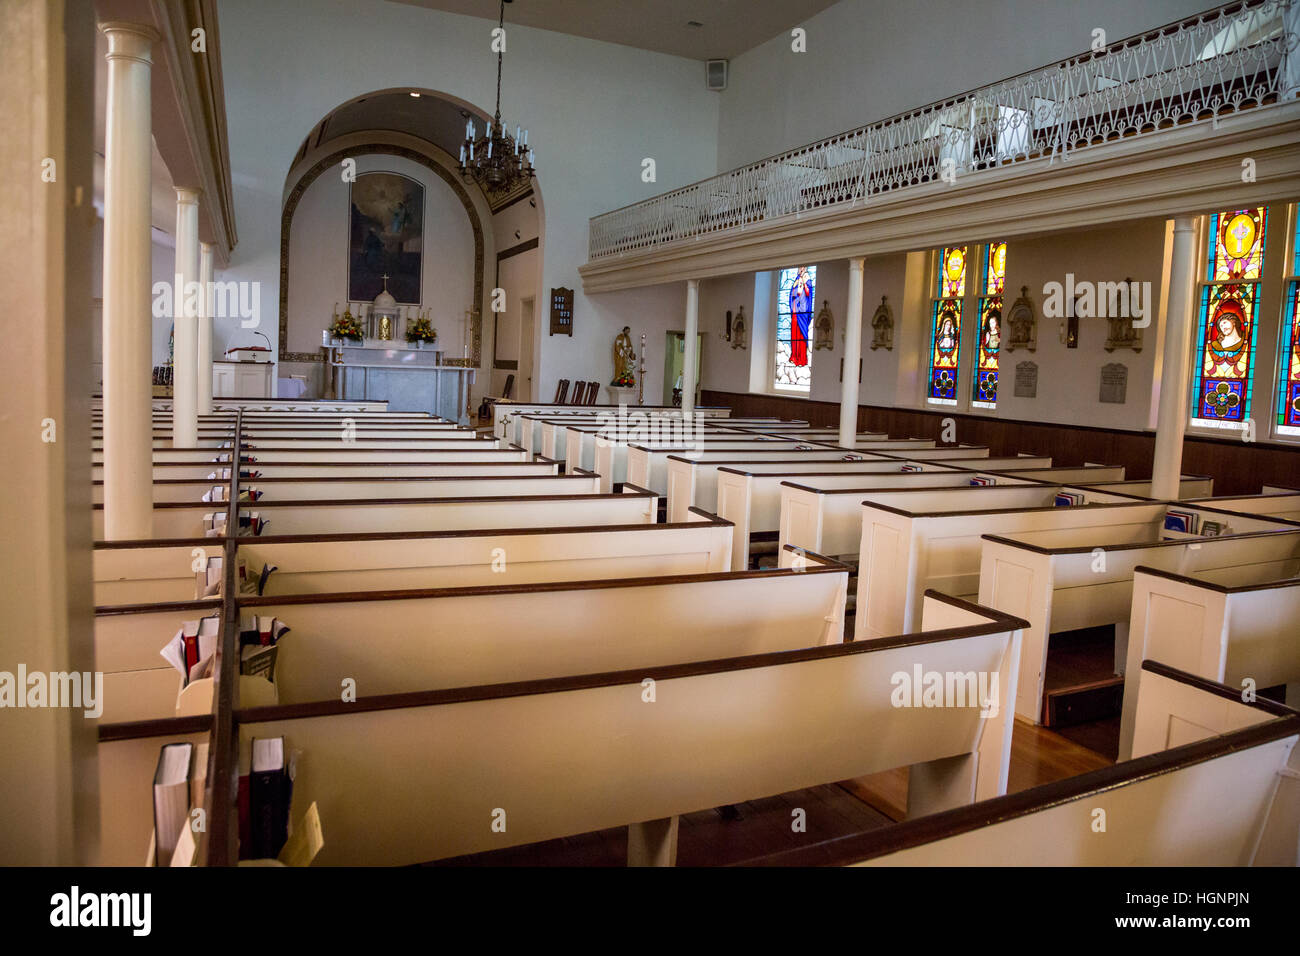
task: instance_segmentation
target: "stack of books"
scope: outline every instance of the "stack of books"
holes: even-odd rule
[[[287,754],[285,737],[253,738],[245,762],[245,754],[241,752],[241,763],[248,767],[248,773],[241,773],[238,788],[238,803],[240,846],[239,856],[240,860],[277,858],[287,839],[293,781],[296,769],[296,758]]]
[[[217,555],[204,558],[201,567],[196,568],[195,575],[196,579],[195,600],[201,600],[208,597],[220,595],[222,590],[224,561],[223,556]]]
[[[1084,497],[1083,493],[1062,492],[1056,494],[1054,500],[1054,506],[1059,507],[1066,507],[1084,504]]]
[[[192,681],[211,676],[220,629],[219,616],[213,615],[196,621],[184,621],[180,629],[159,653],[182,674],[183,686],[188,686]]]
[[[206,780],[208,747],[207,743],[194,744],[186,742],[167,744],[161,747],[153,785],[154,849],[154,866],[191,866],[194,862],[196,844],[191,822],[193,808],[202,806]]]
[[[1169,509],[1166,513],[1164,521],[1164,530],[1173,531],[1191,535],[1197,535],[1199,531],[1200,520],[1201,516],[1196,512]]]
[[[211,512],[204,515],[204,529],[206,537],[224,537],[227,518],[226,512]]]

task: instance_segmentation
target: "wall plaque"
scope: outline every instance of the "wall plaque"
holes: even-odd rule
[[[1023,361],[1015,365],[1014,396],[1022,398],[1036,398],[1037,394],[1038,374],[1038,365],[1031,361]]]
[[[1110,363],[1102,366],[1100,374],[1099,402],[1103,403],[1124,404],[1126,399],[1128,368],[1123,363]]]
[[[550,335],[561,334],[573,336],[573,288],[551,288]]]

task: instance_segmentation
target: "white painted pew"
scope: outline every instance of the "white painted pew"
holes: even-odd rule
[[[609,437],[621,435],[634,443],[657,444],[688,444],[701,437],[733,440],[763,437],[779,437],[764,434],[760,429],[774,420],[740,420],[746,427],[735,426],[732,419],[684,418],[679,414],[642,414],[636,409],[627,409],[625,414],[604,414],[595,416],[565,417],[530,416],[524,419],[521,444],[534,452],[559,459],[568,459],[569,433],[572,429],[597,430]],[[802,434],[795,433],[787,437],[802,439]]]
[[[598,488],[598,475],[580,472],[564,476],[553,474],[556,466],[539,461],[534,473],[510,474],[510,469],[523,467],[525,463],[508,467],[506,473],[484,472],[482,467],[460,475],[393,475],[388,468],[377,467],[362,475],[341,475],[316,469],[314,474],[286,477],[259,476],[241,478],[242,490],[256,490],[269,500],[329,500],[363,498],[445,497],[474,491],[477,483],[483,483],[483,494],[539,494],[542,487],[531,482],[544,479],[551,494],[590,493]],[[174,502],[198,503],[214,484],[227,484],[226,478],[155,481],[152,486],[154,503]],[[93,503],[102,504],[103,485],[99,482],[93,485]],[[209,472],[220,476],[221,470]]]
[[[1137,690],[1141,661],[1150,659],[1241,690],[1248,678],[1258,690],[1283,684],[1292,685],[1300,682],[1300,577],[1300,559],[1291,558],[1275,570],[1264,564],[1199,571],[1193,576],[1139,566],[1134,572],[1119,753],[1126,760],[1133,751]],[[1293,575],[1279,578],[1278,571]]]
[[[309,502],[259,502],[241,507],[241,512],[258,511],[262,518],[270,521],[269,530],[277,535],[342,533],[451,531],[484,528],[534,528],[656,523],[658,495],[626,485],[622,495],[598,495],[440,498],[382,502],[368,501],[326,504]]]
[[[726,460],[786,460],[794,456],[808,461],[867,460],[884,457],[861,452],[852,452],[836,448],[797,449],[792,452],[760,446],[761,450],[703,451],[683,446],[675,449],[658,449],[665,452],[662,461],[662,471],[665,494],[667,490],[667,455],[689,456],[692,461]],[[632,480],[628,470],[628,455],[630,446],[625,444],[595,441],[594,471],[601,475],[603,486],[607,491],[619,483]],[[661,469],[656,467],[660,462],[647,459],[644,468],[652,468],[657,475]]]
[[[1140,534],[1151,534],[1164,514],[1164,505],[1111,493],[1056,485],[967,487],[930,491],[919,489],[882,492],[853,496],[840,491],[823,492],[783,485],[781,541],[828,554],[814,545],[818,540],[832,554],[859,554],[859,574],[855,624],[856,639],[874,639],[913,626],[923,590],[930,587],[961,597],[979,593],[982,534],[1013,533],[1020,530],[1106,526],[1135,527]],[[1064,489],[1083,495],[1083,504],[1072,507],[1053,507],[1054,496]]]
[[[241,601],[241,609],[285,621],[292,629],[280,642],[275,674],[280,704],[336,700],[344,678],[354,679],[358,697],[554,678],[767,653],[842,643],[847,571],[842,565],[813,561],[802,571],[755,572],[564,581],[542,584],[260,598]]]
[[[958,444],[935,447],[919,446],[905,450],[882,452],[916,460],[936,460],[985,458],[990,457],[988,446],[962,445]]]
[[[311,477],[317,475],[333,475],[353,477],[429,477],[486,474],[531,475],[558,475],[558,463],[543,460],[527,461],[520,450],[497,449],[480,452],[432,453],[418,461],[398,462],[386,460],[388,456],[363,456],[353,461],[322,460],[333,458],[329,453],[312,454],[312,461],[282,462],[261,459],[241,466],[244,471],[256,471],[267,477]],[[205,461],[201,462],[159,462],[152,466],[153,481],[201,480],[230,467],[230,462]],[[92,466],[93,481],[102,484],[104,467],[98,463]]]
[[[265,595],[285,595],[423,588],[499,587],[570,581],[729,572],[732,530],[729,524],[698,512],[687,523],[673,524],[559,528],[531,530],[491,529],[417,535],[339,535],[240,539],[238,555],[255,578],[267,564],[276,569],[267,579]]]
[[[1094,482],[1084,481],[1079,483],[1100,490],[1114,491],[1140,497],[1152,497],[1152,481],[1143,479]],[[1212,494],[1214,478],[1208,476],[1181,475],[1178,498],[1184,500],[1205,498]]]
[[[786,439],[756,439],[735,441],[709,441],[678,445],[636,444],[624,446],[626,462],[626,481],[666,495],[668,474],[667,460],[670,455],[702,460],[711,453],[728,453],[747,452],[760,453],[768,451],[783,452],[787,458],[818,454],[829,460],[838,460],[854,454],[869,455],[873,453]],[[605,457],[597,457],[598,468],[605,463]],[[612,474],[618,474],[616,467]]]
[[[1080,469],[1031,468],[1023,471],[993,467],[984,471],[967,468],[954,469],[949,461],[923,462],[897,460],[879,463],[807,464],[796,470],[780,465],[724,464],[717,469],[716,513],[736,524],[736,549],[733,553],[733,562],[747,559],[753,536],[780,532],[784,483],[790,483],[828,492],[846,488],[862,492],[912,487],[964,487],[977,480],[994,484],[1061,483],[1070,482]],[[855,499],[825,502],[844,514],[844,520],[852,523],[857,503]],[[903,467],[920,468],[920,472],[903,472]],[[856,480],[837,476],[854,473]],[[823,475],[837,477],[823,481]]]
[[[343,429],[327,430],[327,437],[272,438],[257,442],[245,437],[246,446],[256,448],[269,447],[307,449],[333,449],[338,448],[368,450],[389,449],[403,451],[425,450],[444,451],[497,447],[495,440],[478,437],[469,433],[459,433],[443,438],[353,438],[346,436]],[[205,450],[219,449],[230,441],[230,435],[199,437],[192,449]],[[183,452],[191,450],[174,448],[170,437],[162,438],[155,437],[152,444],[156,460],[167,460],[160,457],[159,452]],[[103,439],[92,439],[92,451],[102,453]]]
[[[1263,492],[1257,495],[1193,498],[1186,503],[1224,510],[1270,517],[1289,521],[1300,522],[1300,491],[1285,489],[1278,487],[1265,486]]]
[[[465,448],[429,450],[376,449],[338,443],[334,448],[303,448],[295,446],[261,446],[243,451],[243,455],[259,460],[282,462],[328,462],[333,461],[366,462],[387,461],[404,463],[474,461],[492,459],[494,451],[500,453],[500,459],[506,461],[528,461],[531,457],[522,449],[494,449],[491,442],[456,442]],[[230,449],[154,449],[153,460],[155,465],[169,463],[206,463],[230,460]],[[103,451],[93,451],[93,463],[98,465],[103,463]]]
[[[92,555],[93,599],[95,607],[192,601],[196,596],[195,567],[205,567],[207,557],[223,555],[222,539],[194,538],[155,542],[151,541],[95,542]]]
[[[298,514],[296,509],[318,507],[344,511],[353,508],[409,500],[412,505],[478,498],[593,496],[598,494],[598,479],[593,473],[568,476],[508,477],[465,477],[320,480],[311,478],[276,479],[261,485],[260,479],[241,480],[241,488],[265,491],[265,495],[256,501],[247,501],[245,510],[257,511],[280,504],[291,506],[287,514]],[[152,511],[152,537],[156,539],[201,537],[204,533],[204,515],[210,512],[222,511],[229,507],[229,501],[203,502],[201,488],[192,487],[199,494],[187,500],[157,503]],[[104,508],[99,504],[92,506],[92,532],[96,540],[103,540]],[[277,533],[299,533],[276,527]]]
[[[952,629],[872,645],[851,643],[708,662],[515,684],[430,692],[343,704],[336,700],[307,708],[279,707],[238,713],[241,741],[280,735],[303,755],[294,789],[295,807],[315,802],[331,831],[314,865],[393,865],[410,864],[631,824],[632,860],[671,863],[675,855],[673,816],[910,765],[910,809],[921,815],[1004,792],[1012,722],[1005,707],[983,720],[978,707],[893,707],[894,675],[916,668],[997,674],[1001,687],[1013,679],[1018,621],[978,612],[936,596],[929,600],[926,625]],[[490,826],[495,811],[505,815],[504,833]],[[643,697],[653,685],[655,704]]]
[[[1130,509],[1099,509],[1120,519],[1101,523],[1048,524],[988,527],[983,542],[978,581],[980,601],[1030,621],[1026,630],[1017,714],[1039,723],[1050,634],[1097,626],[1116,624],[1117,668],[1123,660],[1131,609],[1134,567],[1144,565],[1181,573],[1264,564],[1272,568],[1300,558],[1300,531],[1278,522],[1196,508],[1205,519],[1227,521],[1233,534],[1227,537],[1196,537],[1163,530],[1166,505],[1160,503],[1154,521],[1134,521]],[[1093,511],[1087,508],[1061,508],[1060,512]]]
[[[517,443],[521,441],[521,420],[528,415],[595,415],[606,414],[617,415],[622,407],[633,411],[632,406],[606,405],[573,405],[494,403],[493,408],[493,428],[495,437]],[[696,416],[706,418],[725,418],[730,416],[730,408],[715,406],[695,408]],[[673,406],[636,406],[635,410],[648,414],[681,415],[681,408]]]
[[[1147,746],[1141,758],[930,817],[764,858],[764,865],[1135,867],[1142,866],[1297,866],[1300,841],[1300,715],[1267,701],[1243,705],[1230,688],[1200,681],[1149,661],[1143,668],[1142,720]],[[1166,915],[1163,909],[1146,911],[1160,920]]]

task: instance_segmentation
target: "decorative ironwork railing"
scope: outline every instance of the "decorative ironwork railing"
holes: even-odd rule
[[[850,205],[887,192],[1040,158],[1067,158],[1072,152],[1265,106],[1298,96],[1300,85],[1300,0],[1243,0],[1058,63],[817,142],[596,217],[589,221],[589,261],[644,252],[676,242],[832,207]]]

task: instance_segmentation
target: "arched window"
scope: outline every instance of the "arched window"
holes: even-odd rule
[[[1276,430],[1279,435],[1300,436],[1300,210],[1297,210],[1297,224],[1290,263],[1291,276],[1285,285],[1285,295],[1279,341],[1279,363]]]
[[[963,299],[966,289],[967,247],[943,247],[933,300],[929,358],[929,378],[927,400],[933,404],[956,405]]]
[[[778,277],[778,292],[774,373],[773,384],[775,388],[808,392],[811,385],[812,317],[815,298],[816,266],[805,266],[796,268],[781,270]]]
[[[1216,213],[1210,217],[1207,239],[1207,272],[1201,286],[1197,342],[1197,364],[1193,371],[1192,423],[1200,426],[1240,429],[1251,416],[1252,391],[1255,372],[1257,319],[1267,224],[1267,208],[1262,206]]]
[[[984,246],[981,261],[978,308],[980,322],[975,353],[974,373],[972,385],[972,405],[976,407],[996,408],[998,376],[998,360],[1002,327],[1003,301],[1007,249],[1005,242],[992,242]]]

